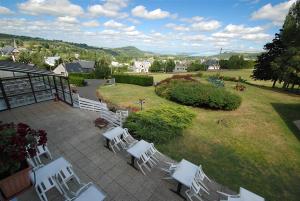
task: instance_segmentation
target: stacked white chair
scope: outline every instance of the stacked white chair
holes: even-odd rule
[[[121,146],[121,148],[126,149],[126,145],[118,135],[117,137],[113,138],[109,143],[109,145],[113,152],[116,153],[115,148],[119,151],[120,151],[120,147],[118,146]]]
[[[80,181],[78,177],[74,172],[72,168],[68,166],[64,167],[62,167],[57,174],[57,181],[64,185],[66,188],[67,189],[69,190],[69,188],[67,184],[67,182],[71,180],[71,179],[75,179],[78,183],[79,185],[80,183]]]
[[[62,192],[56,181],[51,177],[50,177],[46,179],[48,180],[41,181],[40,182],[38,178],[36,178],[35,189],[41,201],[48,201],[46,194],[46,192],[53,188],[56,188],[62,195]]]
[[[124,130],[123,135],[123,139],[126,144],[127,144],[127,148],[131,147],[132,146],[139,141],[137,140],[136,139],[132,137],[127,128],[122,129]]]
[[[194,180],[197,180],[195,181],[199,183],[204,187],[205,191],[205,192],[209,194],[208,190],[209,191],[208,187],[204,184],[204,179],[206,178],[210,183],[211,181],[206,175],[203,170],[201,165],[200,165],[196,173]]]
[[[36,155],[39,162],[42,163],[40,157],[40,156],[45,155],[47,155],[52,161],[52,156],[47,146],[48,145],[41,145],[37,146],[37,147],[36,151],[37,150],[36,154],[38,155]]]
[[[193,201],[192,197],[194,197],[201,201],[203,201],[203,199],[201,197],[201,189],[204,190],[205,190],[201,185],[200,183],[195,180],[193,180],[191,187],[185,192],[187,196],[190,201]]]
[[[145,167],[150,173],[151,171],[150,167],[152,168],[154,166],[153,161],[147,154],[142,154],[140,158],[137,162],[137,164],[139,168],[144,175],[146,175],[142,167]],[[148,163],[149,165],[149,166],[147,165]]]

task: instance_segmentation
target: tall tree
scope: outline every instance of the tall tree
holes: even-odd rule
[[[274,72],[275,65],[271,66],[272,62],[281,55],[284,50],[284,47],[281,38],[280,34],[275,34],[275,37],[272,42],[266,44],[264,47],[265,52],[258,56],[257,59],[256,64],[255,64],[252,77],[257,80],[272,80],[273,82],[273,87],[274,87],[279,77],[279,73],[278,71]],[[276,67],[279,68],[279,66]]]
[[[100,79],[104,78],[108,78],[111,74],[111,69],[109,68],[110,64],[110,61],[105,57],[101,57],[96,63],[95,70],[95,74],[96,78]]]
[[[173,72],[173,71],[175,68],[175,64],[174,60],[170,59],[168,59],[164,65],[165,65],[165,72]]]

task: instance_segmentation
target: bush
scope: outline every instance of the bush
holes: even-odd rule
[[[209,82],[215,86],[216,87],[224,87],[225,85],[223,80],[218,78],[219,77],[211,76],[208,78],[208,82]]]
[[[113,76],[115,79],[117,83],[122,83],[133,84],[143,86],[152,86],[154,81],[154,80],[152,76],[143,75],[139,75],[121,74],[114,74]]]
[[[80,77],[84,79],[95,79],[95,73],[70,73],[69,76],[78,77]]]
[[[70,75],[69,78],[70,85],[71,84],[73,84],[77,86],[85,86],[84,78]]]
[[[178,136],[182,135],[182,131],[190,125],[195,115],[194,113],[185,108],[180,106],[176,106],[162,105],[162,106],[149,110],[142,111],[135,113],[131,113],[125,122],[124,127],[127,127],[134,136],[138,138],[142,138],[148,141],[156,143],[165,143],[170,141]]]
[[[173,80],[168,83],[162,83],[156,87],[155,91],[158,95],[170,100],[186,105],[198,107],[206,107],[214,109],[231,110],[237,109],[241,103],[241,99],[239,96],[227,91],[223,88],[217,88],[213,86],[204,84],[197,82],[182,80]]]

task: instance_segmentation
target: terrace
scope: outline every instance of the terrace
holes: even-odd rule
[[[104,141],[102,134],[106,129],[101,130],[94,126],[94,120],[99,117],[99,113],[81,110],[82,109],[73,108],[62,102],[48,101],[4,111],[0,113],[1,121],[10,122],[23,122],[36,129],[45,129],[48,134],[48,146],[54,158],[62,156],[72,164],[75,172],[83,182],[92,182],[95,184],[107,194],[106,200],[128,200],[132,201],[137,200],[161,201],[170,200],[184,200],[169,189],[176,190],[177,182],[170,180],[162,180],[165,175],[158,167],[154,168],[145,176],[127,163],[131,160],[124,152],[119,152],[115,154],[104,146]],[[210,195],[204,195],[204,200],[219,200],[219,195],[215,192],[218,190],[229,192],[229,190],[213,181],[209,187],[211,191]],[[38,201],[39,199],[33,187],[21,194],[16,198],[20,201]],[[63,196],[54,190],[47,194],[49,200],[63,200]],[[46,164],[48,159],[43,158]],[[182,192],[184,195],[185,187]],[[164,159],[170,161],[167,157]]]

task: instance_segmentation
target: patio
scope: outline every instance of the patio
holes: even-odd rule
[[[23,122],[29,124],[32,128],[39,129],[45,129],[48,134],[48,146],[54,158],[62,156],[72,164],[75,172],[83,182],[93,182],[108,195],[105,200],[124,200],[136,201],[134,200],[163,201],[170,200],[174,201],[183,199],[169,189],[176,190],[177,182],[170,180],[161,180],[166,175],[158,168],[153,168],[151,173],[147,172],[146,176],[129,165],[130,159],[125,152],[119,152],[115,154],[104,146],[104,141],[102,134],[106,130],[101,130],[94,126],[94,121],[100,114],[73,108],[66,104],[61,102],[46,101],[41,103],[21,107],[11,110],[4,111],[0,113],[0,120],[6,122]],[[211,192],[209,196],[205,195],[205,200],[219,200],[219,195],[214,191],[219,190],[224,192],[231,192],[227,189],[217,184],[213,181],[210,185]],[[17,197],[19,201],[40,201],[34,189],[32,187]],[[48,195],[49,200],[63,200],[63,197],[56,191],[51,191]],[[182,188],[182,195],[186,189]],[[43,162],[47,162],[46,158]],[[171,160],[166,157],[166,160]]]

